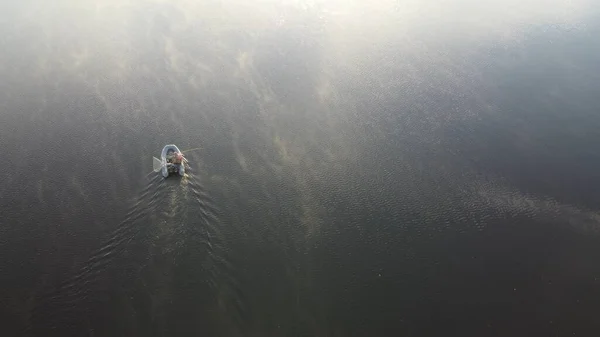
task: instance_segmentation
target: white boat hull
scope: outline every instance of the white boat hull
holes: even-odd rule
[[[167,157],[167,152],[171,149],[176,152],[182,153],[181,152],[176,145],[170,144],[164,147],[161,154],[161,172],[163,177],[166,178],[169,176],[168,165],[166,157]],[[180,163],[178,169],[178,173],[181,177],[185,175],[185,168],[184,163]]]

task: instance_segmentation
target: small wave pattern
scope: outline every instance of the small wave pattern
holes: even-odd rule
[[[596,211],[573,205],[562,203],[551,197],[542,195],[535,195],[519,191],[518,189],[512,188],[508,185],[492,181],[482,180],[473,185],[475,186],[473,195],[477,196],[479,202],[481,202],[496,209],[499,215],[513,217],[520,216],[557,223],[567,226],[573,230],[582,233],[590,235],[600,235],[600,213]]]
[[[37,336],[93,335],[102,325],[116,323],[116,320],[129,320],[125,325],[144,325],[143,320],[136,323],[125,317],[120,318],[110,312],[118,312],[120,306],[130,306],[146,312],[149,321],[156,321],[155,317],[161,316],[160,311],[173,295],[176,285],[173,280],[177,265],[191,267],[187,260],[199,261],[198,272],[188,274],[198,280],[188,279],[188,283],[192,281],[206,285],[209,290],[218,284],[222,284],[229,268],[222,244],[217,208],[200,184],[200,179],[188,168],[186,176],[164,179],[158,174],[149,174],[148,182],[117,227],[77,270],[62,283],[36,298],[26,335]],[[147,297],[154,305],[142,306],[133,297]],[[115,302],[114,297],[122,299]],[[121,304],[129,300],[128,304]]]

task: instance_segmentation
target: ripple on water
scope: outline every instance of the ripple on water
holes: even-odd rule
[[[35,335],[41,332],[53,331],[57,326],[75,332],[87,329],[94,308],[109,301],[108,294],[127,287],[126,294],[142,293],[155,305],[165,305],[181,287],[173,282],[184,282],[174,278],[175,274],[186,273],[186,283],[206,284],[210,297],[225,293],[235,295],[236,283],[232,277],[232,269],[225,254],[218,210],[206,189],[201,184],[199,178],[190,170],[185,178],[164,179],[159,175],[149,174],[147,183],[125,214],[123,219],[103,242],[76,271],[57,287],[46,292],[37,298],[31,319],[30,334]],[[215,298],[213,302],[216,307],[224,300]],[[54,331],[62,335],[68,331]],[[148,309],[152,321],[152,310]],[[202,305],[209,306],[214,304],[207,303]],[[234,291],[226,290],[228,286]]]

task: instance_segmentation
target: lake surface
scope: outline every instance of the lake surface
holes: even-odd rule
[[[241,1],[63,1],[4,1],[0,6],[0,138],[5,166],[0,173],[0,335],[7,336],[591,336],[600,333],[600,174],[600,13],[592,1],[508,1],[498,4],[471,0],[441,1]],[[152,158],[171,142],[187,152],[189,167],[187,177],[165,179],[152,171]]]

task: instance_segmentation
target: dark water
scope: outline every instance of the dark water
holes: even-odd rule
[[[1,336],[592,336],[599,333],[600,293],[600,150],[600,16],[591,1],[510,1],[496,5],[467,0],[453,2],[314,2],[67,1],[2,3],[0,9],[0,137],[5,167],[0,173],[0,323]],[[165,180],[151,171],[152,160],[168,142],[188,150],[190,166],[187,178]]]

